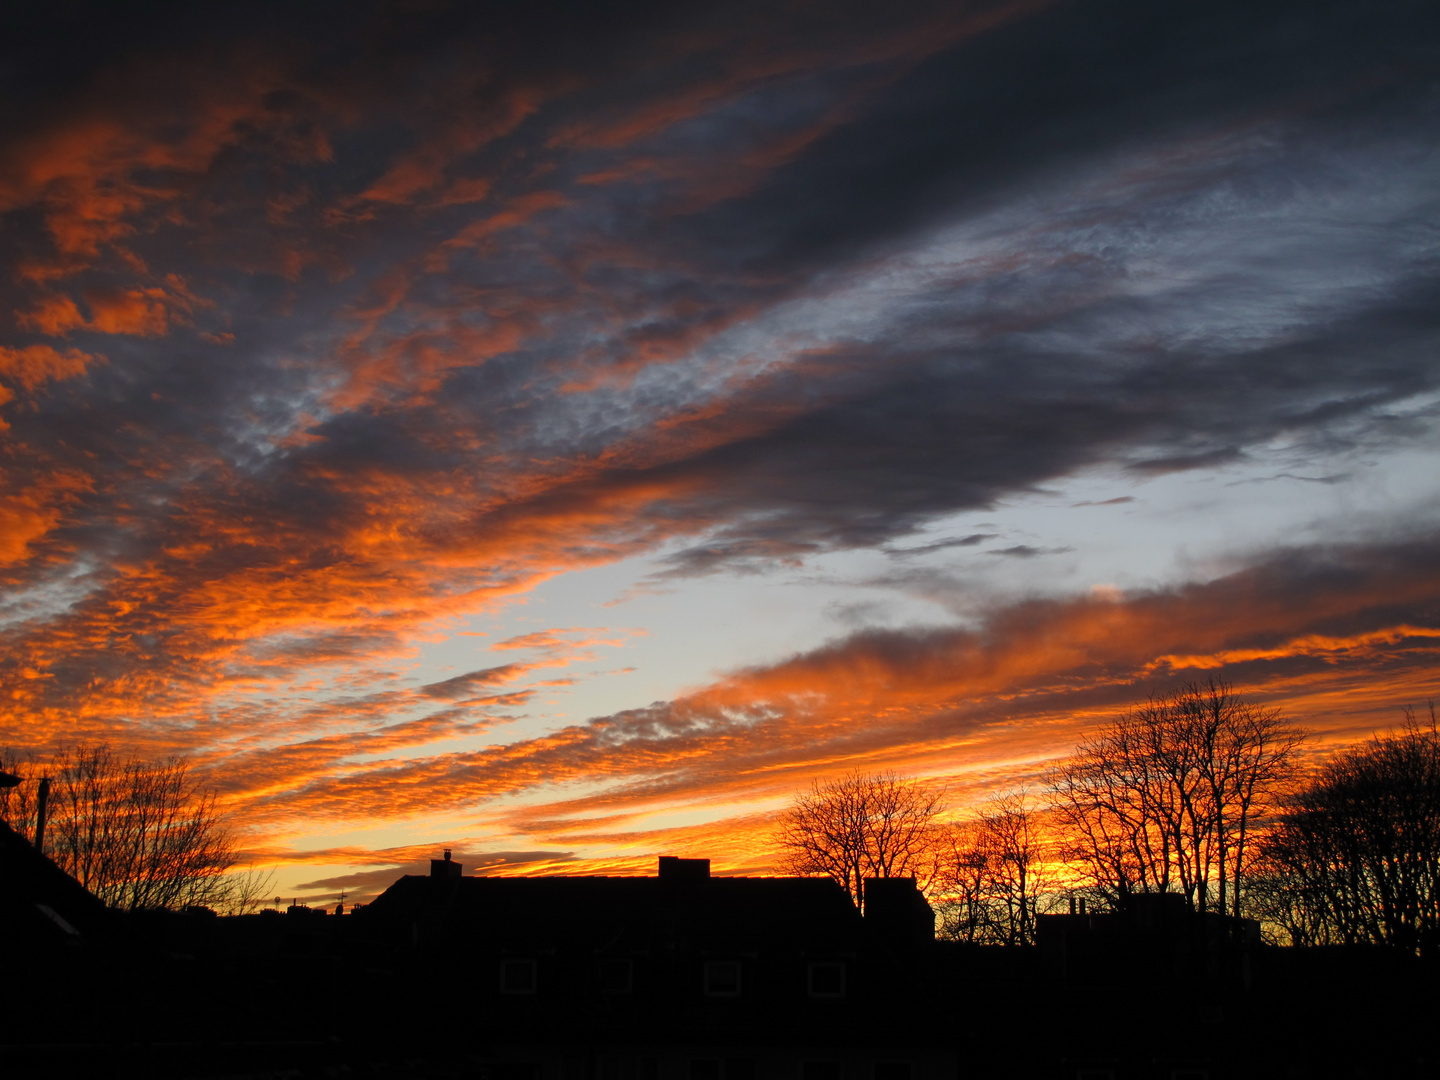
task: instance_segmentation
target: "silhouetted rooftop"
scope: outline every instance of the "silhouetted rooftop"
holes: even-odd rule
[[[0,880],[5,884],[0,893],[0,923],[9,942],[18,947],[44,948],[78,943],[106,932],[111,923],[111,914],[102,902],[35,848],[30,841],[0,821]]]
[[[521,949],[542,943],[601,951],[622,951],[685,943],[687,948],[740,946],[763,947],[780,941],[791,947],[826,948],[855,938],[863,923],[844,890],[831,880],[812,878],[705,877],[683,873],[664,877],[515,877],[405,876],[397,881],[364,910],[363,917],[373,925],[391,923],[404,930],[417,922],[452,946],[498,944]]]

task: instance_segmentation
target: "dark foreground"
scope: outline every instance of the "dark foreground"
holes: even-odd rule
[[[119,916],[81,899],[57,880],[34,878],[24,891],[8,866],[0,1074],[9,1077],[467,1077],[479,1080],[955,1080],[988,1076],[1091,1080],[1438,1076],[1436,965],[1382,950],[1267,949],[1241,921],[1197,917],[1159,897],[1121,913],[1049,917],[1035,949],[969,948],[930,940],[928,907],[904,878],[874,884],[863,919],[836,885],[814,879],[711,879],[702,860],[666,860],[657,878],[468,879],[442,860],[431,877],[404,877],[371,906],[339,915],[299,907],[231,919],[200,912]]]

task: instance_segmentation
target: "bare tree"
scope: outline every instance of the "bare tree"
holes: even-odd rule
[[[935,891],[944,936],[980,944],[1033,945],[1035,938],[1035,919],[1052,897],[1056,882],[1051,862],[1052,844],[1045,832],[1041,812],[1032,807],[1022,792],[993,799],[973,820],[953,826],[936,874]]]
[[[933,887],[935,894],[933,902],[939,918],[939,933],[950,940],[977,944],[990,942],[993,922],[991,904],[993,869],[983,821],[976,819],[952,825],[940,850]]]
[[[801,876],[827,875],[843,887],[858,907],[863,906],[862,883],[867,878],[911,876],[927,879],[933,866],[938,838],[935,820],[943,808],[944,794],[938,787],[890,773],[872,775],[856,771],[830,782],[815,782],[809,791],[798,795],[781,817],[776,837],[786,870]]]
[[[1288,811],[1263,841],[1261,866],[1265,879],[1263,915],[1286,930],[1294,944],[1383,944],[1414,952],[1433,953],[1440,949],[1440,732],[1432,703],[1428,725],[1422,725],[1409,709],[1402,733],[1378,737],[1336,756],[1292,799]]]
[[[1051,774],[1050,799],[1067,841],[1068,857],[1109,901],[1121,904],[1131,893],[1182,892],[1196,910],[1241,913],[1241,879],[1257,823],[1270,812],[1295,772],[1295,756],[1304,733],[1286,723],[1278,709],[1257,708],[1235,696],[1227,683],[1212,681],[1192,684],[1136,707],[1084,743]]]
[[[56,753],[44,767],[28,762],[27,772],[48,774],[52,779],[44,851],[63,869],[110,906],[127,909],[205,906],[230,911],[252,906],[269,887],[268,876],[254,870],[229,874],[236,860],[234,836],[223,820],[213,793],[201,790],[191,778],[186,759],[175,757],[153,762],[136,757],[121,758],[105,745],[84,745]],[[0,808],[12,824],[21,819],[33,835],[34,806],[27,783],[0,796]]]
[[[12,787],[0,787],[0,819],[27,839],[34,840],[37,813],[37,791],[39,786],[35,783],[23,782]],[[0,751],[0,771],[27,779],[33,779],[36,771],[31,757],[6,748]]]
[[[240,871],[230,871],[225,880],[225,890],[209,906],[216,908],[220,913],[230,915],[244,915],[258,912],[269,903],[269,894],[274,884],[275,874],[251,863]]]

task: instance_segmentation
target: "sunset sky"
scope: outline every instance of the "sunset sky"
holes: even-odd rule
[[[858,767],[943,779],[958,810],[993,791],[1030,786],[1096,724],[1155,692],[1214,675],[1315,731],[1315,753],[1391,726],[1440,691],[1440,10],[1434,3],[985,3],[413,3],[9,5],[0,20],[0,289],[1,745],[36,755],[84,741],[192,759],[286,895],[364,897],[448,845],[468,867],[508,872],[639,872],[659,853],[712,857],[720,874],[770,871],[772,814],[810,781]]]

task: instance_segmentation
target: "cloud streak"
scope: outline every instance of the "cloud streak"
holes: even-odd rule
[[[656,840],[638,823],[681,805],[700,811],[781,798],[819,776],[856,766],[948,775],[962,786],[990,784],[996,771],[1011,782],[1036,781],[1046,762],[1068,751],[1090,726],[1161,689],[1192,678],[1224,677],[1256,700],[1280,704],[1325,740],[1349,740],[1394,721],[1397,703],[1433,695],[1440,636],[1433,609],[1440,592],[1432,542],[1385,548],[1298,550],[1213,581],[1170,590],[1019,603],[993,609],[979,627],[864,631],[776,664],[741,670],[686,697],[595,719],[536,738],[379,768],[347,781],[321,780],[285,798],[301,802],[309,816],[354,814],[354,799],[383,800],[391,814],[423,813],[434,799],[481,808],[524,792],[551,791],[546,799],[499,811],[508,828],[555,845],[623,830],[620,839]]]

